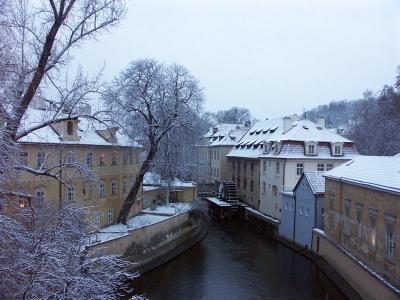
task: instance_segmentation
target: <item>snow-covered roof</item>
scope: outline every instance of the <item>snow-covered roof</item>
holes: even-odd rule
[[[326,173],[325,172],[319,171],[314,171],[310,172],[304,172],[304,176],[308,182],[314,194],[324,194],[325,192],[325,178],[322,176]]]
[[[375,189],[382,190],[398,194],[400,194],[400,157],[396,156],[359,156],[346,163],[333,169],[325,174],[326,178],[342,181],[365,186]]]
[[[49,125],[34,131],[19,139],[18,142],[23,143],[33,143],[56,144],[90,145],[103,146],[119,146],[142,147],[139,143],[130,141],[130,140],[127,136],[122,134],[118,130],[116,133],[116,142],[108,141],[98,133],[98,130],[105,130],[108,128],[104,125],[95,120],[79,117],[78,120],[78,132],[79,140],[75,141],[68,141],[61,138],[60,134]],[[41,124],[46,121],[51,120],[52,114],[55,112],[41,110],[37,109],[29,108],[23,118],[21,127],[19,129],[20,132]],[[58,118],[66,117],[59,114]]]
[[[239,141],[227,156],[232,157],[256,158],[261,157],[288,158],[297,159],[301,158],[306,159],[324,158],[325,159],[348,159],[358,154],[351,141],[339,135],[332,132],[325,128],[320,127],[315,123],[308,120],[301,120],[291,121],[288,128],[284,131],[284,118],[275,118],[269,120],[261,121],[254,124]],[[304,142],[314,142],[318,143],[318,156],[306,156],[304,153]],[[343,156],[332,156],[330,145],[333,143],[340,143],[344,145],[343,150]],[[265,154],[264,147],[264,143],[272,143],[279,142],[282,146],[278,152],[272,150]]]
[[[231,146],[235,145],[246,132],[249,128],[242,124],[238,124],[220,123],[215,126],[209,129],[209,131],[203,136],[205,140],[207,146]]]

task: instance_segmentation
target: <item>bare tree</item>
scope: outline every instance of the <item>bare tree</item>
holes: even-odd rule
[[[218,123],[230,123],[234,124],[243,123],[246,121],[252,121],[252,116],[250,112],[247,108],[233,107],[227,110],[222,110],[215,113],[215,118]]]
[[[191,115],[200,112],[203,100],[203,96],[197,81],[184,67],[175,64],[166,66],[150,59],[142,59],[134,62],[116,78],[108,90],[105,97],[110,109],[126,131],[132,140],[140,140],[147,148],[147,155],[136,178],[135,182],[122,206],[118,222],[126,224],[127,218],[143,180],[145,174],[150,168],[158,150],[161,141],[174,130],[186,126],[192,122]]]
[[[54,208],[49,206],[39,210],[28,209],[22,210],[12,218],[0,214],[0,233],[2,237],[0,241],[0,293],[3,299],[114,299],[120,294],[130,290],[126,281],[136,277],[136,273],[130,272],[133,265],[117,256],[100,256],[98,252],[85,250],[90,234],[91,224],[83,219],[84,210],[66,204],[62,209]]]

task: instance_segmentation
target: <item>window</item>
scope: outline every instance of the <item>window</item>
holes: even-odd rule
[[[68,186],[67,189],[67,201],[74,201],[75,199],[75,187],[73,186]]]
[[[246,189],[247,187],[247,181],[245,177],[243,180],[243,188]]]
[[[333,164],[327,164],[326,166],[326,170],[329,171],[333,169]]]
[[[117,195],[117,184],[116,182],[112,182],[111,185],[111,195]]]
[[[105,187],[104,183],[100,183],[99,186],[99,197],[104,197],[105,195]]]
[[[349,200],[345,200],[345,207],[344,224],[344,233],[349,234],[350,234],[350,213],[351,201]]]
[[[129,163],[132,164],[133,164],[133,153],[131,152],[129,152]]]
[[[266,184],[264,181],[262,184],[262,188],[264,195],[266,192]]]
[[[70,164],[74,163],[75,159],[74,154],[73,152],[69,152],[67,156],[67,162]]]
[[[105,154],[100,154],[99,159],[99,166],[104,166],[105,164]]]
[[[219,151],[215,152],[217,153],[217,160],[219,160]]]
[[[394,258],[395,252],[395,233],[394,231],[395,217],[389,215],[385,215],[386,238],[386,255],[390,258]]]
[[[309,208],[305,208],[305,216],[310,216],[310,209]]]
[[[241,180],[240,182],[240,176],[238,176],[237,181],[237,187],[240,188],[240,184]]]
[[[300,211],[299,214],[302,215],[303,215],[304,211],[303,207],[300,207]]]
[[[87,166],[92,166],[93,164],[93,154],[92,152],[88,152],[87,155],[86,160]]]
[[[376,246],[376,236],[377,210],[375,209],[370,208],[369,211],[369,216],[370,242],[372,247],[375,248]]]
[[[266,165],[267,165],[266,161],[263,161],[263,172],[266,172]]]
[[[362,237],[362,212],[363,206],[360,204],[356,204],[356,213],[357,231],[357,236],[360,240]]]
[[[250,191],[253,192],[254,188],[254,182],[252,179],[250,182]]]
[[[108,222],[109,224],[113,223],[113,210],[112,208],[108,210],[108,215],[107,213],[108,217]]]
[[[338,145],[335,145],[334,148],[334,155],[342,155],[342,146]]]
[[[100,213],[98,212],[96,212],[94,216],[94,224],[96,227],[100,226],[101,222],[100,221]]]
[[[35,206],[38,208],[43,208],[44,204],[44,191],[37,191],[36,194],[36,199]]]
[[[278,186],[274,185],[272,187],[272,196],[277,197],[277,187]]]
[[[254,169],[254,165],[255,164],[251,163],[250,168],[251,173],[253,173]]]
[[[278,175],[280,171],[280,166],[279,162],[276,162],[276,175]]]
[[[298,163],[297,166],[297,171],[296,169],[297,173],[296,174],[298,175],[302,175],[304,171],[304,165],[302,163]]]
[[[293,212],[294,207],[293,204],[289,204],[289,211],[292,212]]]
[[[315,149],[315,145],[313,144],[309,144],[307,148],[307,154],[314,155],[316,153]]]
[[[324,164],[318,164],[317,172],[318,171],[324,171],[325,169],[325,168]]]
[[[67,124],[67,134],[69,135],[73,135],[74,128],[73,127],[73,123],[72,121],[68,121]]]
[[[288,208],[288,203],[285,203],[285,209],[287,212]]]
[[[28,166],[28,152],[20,152],[19,157],[19,163],[24,166]]]
[[[124,152],[123,155],[123,159],[122,163],[123,165],[127,165],[128,161],[128,153]]]
[[[127,182],[124,180],[122,183],[122,192],[125,193],[127,192]]]
[[[39,168],[44,164],[45,160],[45,152],[41,151],[37,153],[37,167]]]
[[[116,151],[113,151],[112,156],[112,165],[115,166],[117,165],[117,155]]]
[[[246,173],[247,169],[247,164],[245,161],[244,166],[244,173]]]

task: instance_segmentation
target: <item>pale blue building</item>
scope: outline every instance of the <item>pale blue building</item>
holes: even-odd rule
[[[292,193],[284,192],[281,193],[283,210],[281,222],[279,229],[280,235],[286,239],[304,247],[310,248],[312,244],[312,232],[313,228],[324,229],[324,209],[323,202],[325,191],[325,179],[323,176],[324,172],[314,171],[316,172],[306,172],[301,176]]]

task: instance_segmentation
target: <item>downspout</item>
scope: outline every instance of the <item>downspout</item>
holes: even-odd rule
[[[315,228],[316,228],[317,220],[317,196],[318,195],[314,194],[314,225],[313,229]],[[313,235],[314,237],[313,232],[313,231],[312,229],[311,234],[311,247],[309,248],[313,249],[313,240],[314,242]]]
[[[344,199],[342,198],[343,194],[342,181],[339,181],[340,187],[339,199],[340,205],[339,204],[340,214],[340,225],[339,223],[340,229],[340,234],[341,232],[340,238],[342,242],[343,239],[343,228],[344,226],[343,221],[344,223],[343,211]]]
[[[294,207],[293,225],[293,233],[292,242],[295,242],[296,222],[297,206],[297,201],[295,192],[293,191]]]

